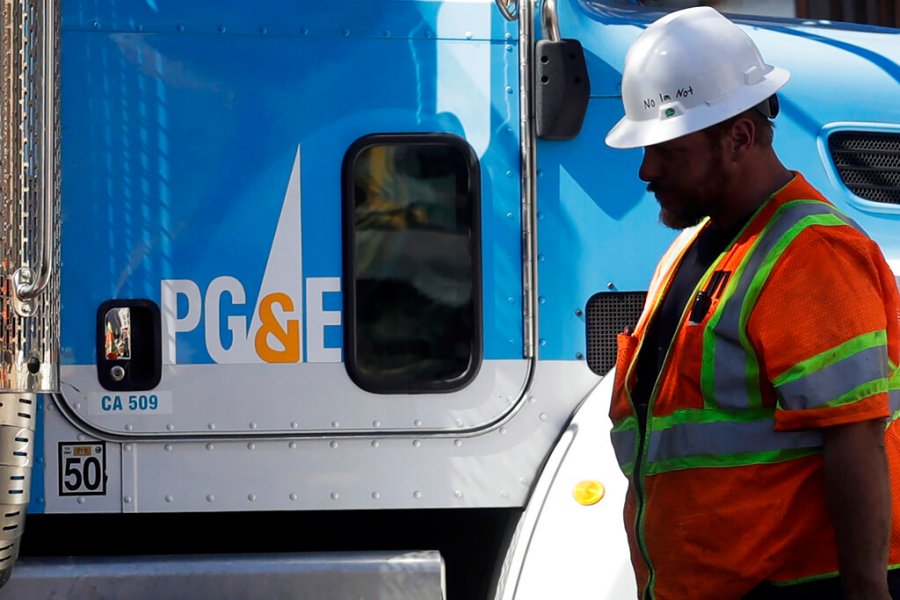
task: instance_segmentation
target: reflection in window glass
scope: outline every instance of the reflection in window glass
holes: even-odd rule
[[[821,20],[876,25],[896,28],[900,26],[900,3],[894,0],[666,0],[631,0],[631,3],[667,10],[675,10],[702,5],[711,6],[726,14],[736,14]]]
[[[104,351],[106,360],[122,360],[131,358],[131,313],[129,307],[117,307],[107,311],[105,316],[104,335]]]
[[[796,16],[795,2],[780,0],[642,0],[643,5],[674,10],[703,5],[712,6],[724,13],[747,14],[767,16],[790,17]]]
[[[457,136],[433,135],[370,136],[357,142],[348,152],[344,169],[346,269],[345,343],[348,372],[362,388],[378,392],[448,391],[462,387],[476,374],[481,353],[480,300],[479,204],[480,178],[477,161],[470,147]]]

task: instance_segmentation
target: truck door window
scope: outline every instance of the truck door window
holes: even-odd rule
[[[352,144],[345,157],[343,171],[343,197],[345,293],[345,360],[348,373],[361,388],[378,393],[405,393],[451,391],[464,387],[476,374],[481,360],[480,194],[480,170],[476,155],[462,138],[446,134],[369,135]]]
[[[724,13],[758,15],[762,16],[793,17],[797,16],[795,2],[787,2],[783,0],[715,0],[711,1],[691,0],[641,0],[642,5],[669,10],[676,10],[703,5],[711,6]]]
[[[900,28],[900,7],[895,0],[859,0],[841,2],[832,0],[642,0],[633,0],[632,3],[638,3],[648,7],[666,10],[674,10],[703,5],[711,6],[726,14],[809,19],[844,22]]]

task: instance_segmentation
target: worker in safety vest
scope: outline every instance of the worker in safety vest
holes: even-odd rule
[[[640,598],[661,600],[767,598],[900,598],[900,586],[891,568],[900,566],[900,431],[895,421],[900,405],[900,299],[895,278],[875,243],[803,178],[782,165],[771,146],[778,91],[789,79],[788,71],[766,64],[748,34],[710,7],[698,7],[671,13],[654,22],[638,37],[626,55],[622,85],[625,114],[605,138],[610,147],[645,149],[639,175],[660,204],[662,223],[682,231],[658,265],[640,321],[620,335],[611,412],[613,445],[629,484],[624,516]]]

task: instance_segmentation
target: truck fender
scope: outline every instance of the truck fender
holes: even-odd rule
[[[618,600],[638,597],[623,520],[622,511],[628,483],[617,463],[610,438],[611,424],[608,415],[614,380],[614,368],[593,389],[577,408],[544,465],[513,537],[496,587],[495,600],[534,600],[555,597],[567,598],[588,597],[598,600]],[[586,505],[576,500],[575,487],[584,483],[594,492]]]

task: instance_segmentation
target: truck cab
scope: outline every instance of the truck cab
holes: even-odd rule
[[[619,598],[635,594],[620,513],[626,483],[612,456],[606,412],[617,331],[637,320],[656,261],[676,234],[658,223],[656,203],[637,176],[642,151],[613,151],[602,139],[621,115],[621,69],[629,43],[670,5],[620,0],[376,0],[292,1],[9,0],[3,4],[3,260],[0,458],[9,486],[0,563],[8,580],[0,597],[85,597],[91,588],[130,597],[323,597],[523,599],[590,590],[596,597]],[[875,238],[900,276],[900,108],[895,104],[900,58],[897,29],[766,15],[734,15],[768,61],[791,71],[774,134],[777,153]]]

